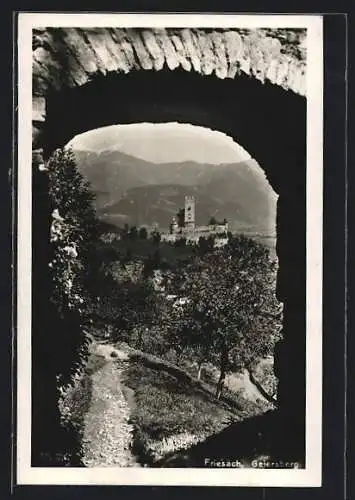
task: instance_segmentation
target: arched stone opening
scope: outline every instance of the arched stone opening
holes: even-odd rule
[[[238,74],[235,78],[220,78],[215,74],[204,74],[179,68],[172,69],[168,65],[157,71],[153,68],[134,68],[126,74],[114,72],[100,72],[83,84],[51,85],[35,99],[35,112],[33,124],[33,150],[42,153],[45,159],[56,147],[64,146],[76,134],[107,125],[135,123],[144,121],[156,123],[174,121],[203,126],[226,133],[246,149],[264,170],[271,185],[279,196],[277,211],[277,252],[279,263],[277,290],[279,300],[284,303],[284,340],[279,344],[275,354],[276,371],[279,378],[279,408],[286,440],[285,449],[304,454],[306,328],[305,323],[306,256],[305,246],[306,202],[306,100],[304,96],[268,81],[264,82],[245,73]],[[42,267],[46,253],[41,254],[40,244],[48,227],[43,218],[43,212],[46,202],[45,174],[34,170],[34,181],[38,187],[34,192],[38,199],[34,201],[34,224],[37,228],[34,237],[35,255],[34,266]],[[35,288],[34,304],[40,291]],[[36,255],[36,241],[39,247]]]

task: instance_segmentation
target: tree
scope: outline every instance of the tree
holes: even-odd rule
[[[177,219],[178,227],[183,228],[185,224],[185,209],[181,208],[177,213],[176,215]]]
[[[236,237],[225,247],[197,258],[188,267],[183,275],[176,277],[172,287],[178,295],[187,299],[185,305],[179,312],[179,320],[175,326],[178,337],[183,345],[188,345],[193,348],[200,363],[209,360],[219,367],[220,375],[216,390],[216,398],[221,396],[227,371],[246,368],[250,371],[257,360],[271,353],[279,334],[279,321],[280,307],[275,296],[275,263],[270,260],[268,250],[252,240],[244,237]]]
[[[200,236],[198,243],[198,249],[200,254],[203,255],[213,250],[214,246],[215,238],[213,235],[209,235],[207,238],[202,236]]]
[[[181,238],[176,239],[174,243],[174,246],[180,248],[186,247],[186,239],[185,237],[181,237]]]
[[[75,454],[79,452],[78,440],[74,438],[73,429],[62,426],[59,410],[60,389],[73,383],[75,376],[82,368],[87,356],[88,340],[85,333],[86,321],[86,303],[90,302],[90,290],[91,280],[97,269],[97,262],[93,257],[93,251],[98,239],[98,227],[93,204],[93,195],[88,184],[79,172],[73,153],[67,149],[57,149],[46,162],[46,169],[39,176],[35,167],[34,181],[36,186],[34,201],[34,240],[33,253],[34,257],[33,288],[33,340],[32,344],[33,364],[33,441],[32,458],[35,464],[41,466],[52,465],[77,464]]]
[[[132,226],[130,229],[129,234],[129,238],[133,240],[137,239],[138,235],[138,231],[136,226]]]
[[[62,349],[68,349],[62,356],[58,370],[58,378],[64,384],[69,383],[71,377],[80,367],[85,341],[83,330],[83,326],[85,322],[85,303],[89,300],[98,270],[98,263],[94,256],[96,243],[98,239],[98,225],[93,205],[94,197],[89,184],[79,172],[73,152],[68,149],[57,149],[49,159],[47,163],[49,196],[52,209],[52,221],[50,231],[50,237],[53,253],[53,257],[49,264],[52,283],[52,292],[51,299],[63,321],[68,322],[72,325],[71,339],[70,346],[58,340]],[[74,349],[74,338],[77,338],[77,344]]]
[[[161,261],[161,255],[159,249],[156,249],[153,254],[152,257],[152,261],[153,269],[158,269],[160,265]]]
[[[90,184],[82,175],[78,170],[75,157],[73,153],[70,149],[57,149],[49,159],[46,166],[48,171],[49,183],[49,195],[53,209],[57,210],[61,218],[65,220],[66,225],[70,228],[70,236],[80,242],[81,249],[83,250],[90,246],[93,238],[98,236],[98,225],[93,204],[95,198]]]
[[[121,259],[120,260],[122,264],[123,265],[124,265],[132,261],[133,257],[132,249],[129,247],[128,247],[125,252],[124,255],[121,255]]]
[[[212,216],[209,221],[209,225],[217,225],[217,221],[215,217],[213,216]]]
[[[119,289],[119,302],[116,304],[118,325],[121,330],[131,331],[136,328],[150,325],[154,318],[155,302],[155,295],[154,290],[150,281],[140,281],[136,283],[126,281]]]
[[[153,285],[152,280],[146,278],[144,272],[144,266],[142,263],[132,262],[128,265],[117,261],[104,265],[101,270],[100,279],[97,284],[97,289],[99,298],[94,307],[93,314],[96,318],[114,326],[114,335],[118,338],[122,338],[122,335],[128,335],[127,340],[130,340],[131,336],[142,331],[142,328],[151,325],[155,315],[155,308],[156,294]]]
[[[152,234],[152,238],[154,243],[158,246],[161,240],[161,235],[159,231],[154,231]]]
[[[139,238],[142,239],[146,240],[148,236],[147,228],[143,227],[139,229]]]

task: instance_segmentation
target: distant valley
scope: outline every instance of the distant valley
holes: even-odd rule
[[[101,220],[120,226],[126,223],[133,225],[150,225],[157,223],[162,229],[168,227],[172,217],[183,204],[185,195],[194,195],[196,200],[196,224],[206,224],[211,216],[221,219],[228,218],[231,230],[264,235],[275,235],[276,202],[277,198],[261,170],[253,160],[216,165],[193,162],[171,163],[153,163],[125,154],[113,149],[108,149],[97,152],[89,150],[74,150],[80,172],[89,180],[96,197],[96,209]]]

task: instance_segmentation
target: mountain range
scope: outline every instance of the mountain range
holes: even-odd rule
[[[269,235],[275,235],[276,203],[277,197],[265,177],[263,172],[254,160],[249,160],[235,163],[215,164],[199,163],[192,161],[177,163],[153,163],[121,152],[115,149],[105,149],[98,151],[79,149],[73,149],[79,169],[91,184],[96,197],[96,211],[101,220],[121,227],[125,223],[132,225],[150,225],[157,223],[161,229],[168,228],[171,219],[184,204],[184,195],[194,195],[196,200],[196,223],[206,225],[211,216],[220,219],[227,218],[232,230]]]

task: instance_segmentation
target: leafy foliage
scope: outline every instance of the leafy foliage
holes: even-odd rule
[[[214,247],[215,237],[214,235],[209,235],[207,238],[202,236],[200,236],[198,244],[198,249],[201,255],[203,255],[207,253],[212,251]]]
[[[185,300],[184,305],[173,307],[170,322],[171,338],[183,348],[189,346],[193,348],[198,358],[203,361],[210,361],[219,366],[221,371],[220,390],[222,389],[225,375],[228,370],[239,370],[245,367],[250,368],[258,360],[272,353],[274,343],[278,339],[280,327],[279,320],[281,310],[275,296],[276,265],[270,259],[266,248],[250,239],[242,236],[232,239],[225,248],[198,257],[179,274],[167,283],[172,293]]]
[[[96,285],[97,299],[92,303],[90,313],[92,318],[95,320],[99,319],[104,322],[110,324],[114,327],[113,336],[115,340],[125,338],[135,332],[140,332],[142,328],[146,328],[152,324],[156,308],[156,296],[151,279],[144,279],[144,267],[141,263],[132,261],[123,264],[119,261],[114,261],[102,266]]]
[[[80,465],[79,444],[74,421],[68,422],[59,407],[63,392],[68,391],[77,383],[86,359],[88,347],[88,339],[85,333],[86,314],[85,307],[90,295],[89,289],[90,277],[94,276],[94,257],[93,248],[97,234],[95,214],[92,204],[93,198],[88,185],[77,170],[74,158],[70,151],[59,149],[49,158],[41,172],[34,160],[34,175],[33,179],[35,186],[33,225],[33,341],[32,345],[33,359],[33,429],[32,461],[37,465]]]
[[[59,336],[56,340],[61,356],[57,356],[59,363],[57,367],[57,376],[59,383],[65,385],[70,383],[75,373],[79,371],[85,359],[87,350],[87,340],[84,332],[85,320],[85,305],[90,299],[90,282],[95,274],[95,262],[93,249],[95,242],[98,237],[97,223],[93,206],[93,197],[89,185],[78,171],[74,156],[70,150],[57,149],[47,162],[49,196],[52,209],[52,221],[50,231],[50,237],[53,258],[49,264],[52,287],[52,294],[50,298],[58,313],[58,321],[52,330]]]
[[[139,238],[141,239],[145,239],[145,241],[148,237],[148,233],[146,228],[145,227],[141,227],[139,230]]]
[[[251,370],[260,359],[272,354],[274,345],[279,337],[281,308],[275,297],[276,281],[276,264],[270,257],[268,248],[246,237],[229,235],[229,243],[225,248],[216,249],[213,245],[213,238],[200,240],[200,244],[185,254],[186,247],[175,248],[175,263],[166,261],[166,248],[174,250],[174,246],[161,244],[154,250],[154,242],[150,243],[147,255],[139,255],[150,241],[137,241],[134,246],[129,246],[130,253],[129,258],[110,264],[106,269],[107,284],[111,281],[106,292],[101,295],[99,308],[101,316],[115,325],[114,340],[123,339],[132,345],[166,358],[175,353],[174,363],[180,364],[186,357],[197,364],[199,377],[203,363],[210,362],[219,367],[221,376],[219,392],[223,386],[225,375],[228,371]],[[123,278],[124,268],[141,267],[134,284]],[[153,284],[156,271],[162,275],[164,281],[157,288]]]
[[[184,228],[185,220],[185,209],[183,208],[179,209],[179,210],[176,215],[177,219],[178,227],[182,228],[183,226]]]

